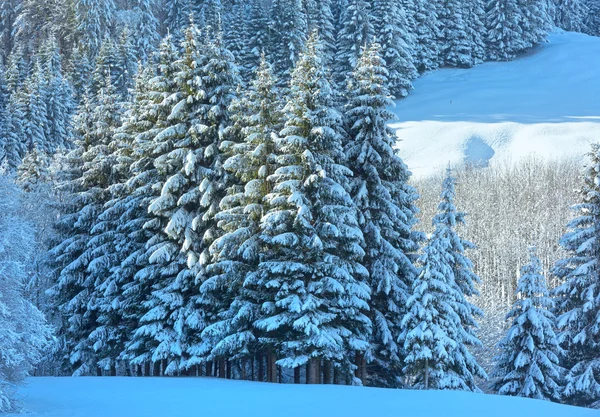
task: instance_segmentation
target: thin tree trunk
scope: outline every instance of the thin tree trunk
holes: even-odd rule
[[[331,384],[331,361],[327,360],[324,360],[323,367],[323,383],[326,384]]]
[[[251,376],[251,381],[255,381],[255,359],[253,356],[251,359],[251,370],[250,368]]]
[[[426,359],[425,362],[425,389],[428,390],[429,388],[429,368],[428,359]]]
[[[277,364],[276,366],[277,357],[276,353],[275,353],[271,351],[268,356],[269,363],[268,366],[269,382],[276,383],[277,381]]]
[[[206,364],[206,376],[209,377],[213,376],[212,373],[213,362],[211,361],[207,361]]]
[[[102,376],[102,369],[99,367],[97,367],[96,370],[96,376]]]
[[[228,360],[229,361],[225,361],[226,369],[226,378],[228,379],[232,379],[232,362]]]
[[[226,371],[225,367],[226,363],[225,364],[225,359],[222,358],[218,360],[218,377],[221,378],[225,378],[226,376]]]
[[[144,372],[143,374],[147,376],[150,376],[150,364],[149,362],[145,362],[144,365]],[[140,374],[142,373],[141,370],[142,366],[140,365],[138,366]]]
[[[260,354],[258,356],[258,381],[260,382],[264,382],[264,361],[263,356],[264,355]]]
[[[319,382],[318,379],[318,359],[312,358],[308,361],[307,368],[307,383],[310,384],[316,384]]]
[[[294,383],[296,384],[300,384],[301,381],[300,380],[301,376],[300,367],[296,367],[295,369],[294,367]]]
[[[152,375],[155,376],[160,376],[160,363],[161,362],[157,361],[153,363],[153,371]]]

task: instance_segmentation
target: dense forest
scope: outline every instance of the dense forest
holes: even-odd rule
[[[468,68],[488,60],[510,60],[536,47],[554,27],[600,36],[599,0],[250,0],[67,0],[4,0],[0,5],[0,344],[0,411],[16,407],[10,396],[16,383],[29,374],[57,375],[210,376],[272,382],[346,384],[399,388],[483,390],[592,407],[600,398],[599,305],[597,259],[600,207],[600,149],[594,145],[582,182],[575,164],[517,166],[508,170],[449,167],[442,177],[414,182],[409,169],[395,150],[397,135],[388,125],[393,100],[408,96],[418,75],[442,67]],[[456,206],[470,209],[475,227],[469,230],[467,215]],[[574,221],[567,208],[578,200]],[[501,355],[490,359],[489,354],[497,344]]]

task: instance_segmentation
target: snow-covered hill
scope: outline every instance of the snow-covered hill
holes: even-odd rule
[[[589,142],[600,141],[600,38],[576,33],[562,32],[550,34],[548,42],[527,55],[512,62],[500,62],[486,63],[471,69],[443,69],[426,74],[415,82],[415,90],[408,98],[398,101],[395,110],[399,121],[392,124],[397,130],[401,155],[415,176],[427,176],[450,163],[454,165],[466,161],[483,164],[495,159],[515,160],[534,153],[547,159],[567,156],[581,158],[589,149]]]
[[[338,386],[275,384],[220,380],[209,378],[138,378],[116,377],[69,377],[57,378],[30,378],[27,387],[21,390],[24,404],[31,416],[50,417],[188,417],[192,416],[213,417],[433,417],[529,417],[533,416],[556,417],[588,417],[597,416],[598,411],[549,403],[545,401],[461,392],[439,391],[415,391]]]

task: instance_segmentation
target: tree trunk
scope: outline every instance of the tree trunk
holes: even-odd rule
[[[142,373],[146,376],[150,376],[151,366],[149,362],[145,362],[144,365],[144,373]],[[140,364],[139,366],[139,371],[141,374],[141,370],[142,366]]]
[[[294,367],[294,384],[300,384],[301,381],[300,380],[301,376],[300,367],[296,367],[295,369]]]
[[[102,376],[102,369],[99,367],[97,367],[96,370],[96,376],[100,376],[98,377]]]
[[[228,361],[225,362],[226,366],[226,378],[228,379],[232,379],[232,362],[228,360]]]
[[[251,381],[255,381],[255,359],[253,356],[251,359],[251,370],[250,368],[251,376]]]
[[[333,384],[338,385],[340,385],[341,384],[340,371],[338,367],[334,367],[333,370]]]
[[[241,379],[243,380],[247,380],[247,364],[246,360],[242,359],[240,363],[241,373]]]
[[[166,376],[166,371],[165,373],[167,366],[167,361],[166,359],[162,359],[161,362],[161,374],[162,376]]]
[[[218,360],[218,377],[221,378],[226,378],[225,359],[222,358]]]
[[[428,359],[426,359],[425,362],[425,389],[428,390],[429,388],[429,370]]]
[[[116,370],[116,366],[113,362],[110,367],[110,376],[116,376],[117,372]]]
[[[323,367],[323,383],[326,384],[331,384],[331,361],[327,360],[324,360]]]
[[[155,376],[160,376],[160,363],[161,362],[157,361],[153,363],[153,371],[152,375]]]
[[[276,383],[277,381],[277,364],[276,366],[277,357],[276,353],[272,352],[270,352],[268,356],[269,363],[268,366],[269,382]]]
[[[312,358],[308,361],[307,368],[307,383],[310,384],[317,384],[319,383],[318,366],[318,359]]]
[[[209,377],[213,376],[212,373],[213,362],[211,361],[207,361],[206,364],[206,376]]]
[[[257,358],[258,360],[258,381],[260,382],[264,382],[264,360],[262,355],[260,353]]]

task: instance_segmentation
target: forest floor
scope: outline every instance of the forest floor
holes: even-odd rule
[[[27,385],[21,389],[22,403],[29,416],[52,417],[188,417],[192,416],[213,417],[435,417],[530,417],[534,416],[555,417],[590,417],[598,415],[598,411],[555,404],[545,401],[465,392],[400,390],[339,386],[276,384],[222,380],[211,378],[93,377],[38,377],[29,379]]]
[[[580,158],[590,149],[589,144],[600,140],[600,39],[577,33],[558,32],[550,35],[548,42],[512,62],[489,62],[470,69],[442,69],[426,74],[414,82],[415,89],[409,97],[399,101],[393,110],[399,120],[392,124],[398,133],[400,155],[416,177],[429,176],[450,164],[454,165],[466,162],[484,166],[491,162],[515,161],[532,154],[548,159],[568,157]]]

